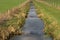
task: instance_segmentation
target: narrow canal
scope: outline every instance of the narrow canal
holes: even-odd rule
[[[10,39],[11,40],[52,40],[52,38],[48,37],[47,38],[44,34],[43,28],[44,30],[44,23],[41,19],[37,17],[37,13],[36,12],[33,4],[31,4],[30,7],[30,9],[28,13],[29,13],[28,16],[28,18],[27,18],[23,27],[22,30],[24,33],[23,35],[15,36]]]

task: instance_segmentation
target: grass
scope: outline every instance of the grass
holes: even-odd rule
[[[11,10],[9,10],[9,12],[8,11],[6,13],[2,14],[2,16],[0,16],[0,36],[1,38],[0,38],[2,40],[8,39],[9,40],[8,37],[10,37],[10,33],[12,36],[17,35],[22,33],[21,27],[23,27],[23,25],[25,21],[25,19],[27,17],[27,13],[29,9],[29,0],[23,3],[22,5],[15,8],[12,8],[12,7],[14,7],[14,5],[13,4],[15,4],[15,6],[19,5],[19,2],[21,2],[22,3],[24,0],[19,0],[19,1],[18,0],[14,0],[15,1],[14,3],[13,2],[11,3],[11,7],[10,8],[12,8]],[[1,12],[6,11],[6,9],[5,10],[3,9],[3,10],[1,10]],[[7,9],[9,9],[9,6],[8,5],[6,5],[8,8]],[[9,3],[8,0],[6,2],[8,2]],[[16,1],[18,1],[17,3]],[[5,1],[4,1],[5,4]],[[11,2],[11,1],[10,1]],[[15,3],[16,3],[16,4]],[[17,4],[18,3],[18,4]],[[2,7],[3,8],[3,7]],[[14,34],[14,35],[13,34]]]
[[[37,10],[38,16],[40,13],[40,16],[39,17],[43,19],[45,23],[45,32],[48,34],[52,35],[53,38],[54,36],[54,40],[60,40],[60,10],[57,9],[53,7],[51,7],[43,3],[42,3],[35,1],[34,2],[35,6]]]
[[[25,1],[27,0],[0,0],[0,12],[4,12],[7,11],[7,10],[19,5]]]
[[[53,4],[57,6],[60,6],[60,0],[43,0],[46,1],[48,3]]]
[[[45,14],[52,15],[54,19],[55,18],[58,22],[60,25],[60,10],[58,10],[52,7],[50,7],[42,3],[38,3],[40,7],[42,10],[43,12],[44,10]]]

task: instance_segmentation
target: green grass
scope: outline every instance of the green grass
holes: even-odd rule
[[[19,5],[23,2],[27,0],[0,0],[0,12],[4,12],[7,11],[7,10]]]
[[[53,4],[57,6],[60,6],[60,0],[43,0],[51,4]]]
[[[45,15],[41,17],[41,15],[40,18],[42,18],[44,20],[45,26],[45,30],[44,30],[47,34],[52,35],[52,38],[53,36],[55,40],[60,40],[60,10],[56,9],[55,7],[51,7],[43,3],[42,3],[35,1],[34,2],[35,6],[37,9],[37,11],[38,15],[42,13],[43,14]],[[55,25],[55,23],[52,25],[50,24],[54,22],[57,21],[58,24]],[[51,19],[49,21],[49,17],[51,17]],[[56,27],[56,25],[57,25],[57,26]]]
[[[42,11],[46,13],[44,14],[47,14],[53,16],[53,18],[55,18],[58,22],[60,25],[60,10],[54,8],[46,5],[43,3],[38,3],[37,1],[37,5],[39,5]]]

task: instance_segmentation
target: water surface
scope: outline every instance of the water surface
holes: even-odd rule
[[[28,16],[28,18],[27,18],[23,27],[22,30],[24,33],[23,35],[15,36],[10,39],[11,40],[52,40],[52,38],[45,36],[44,33],[43,28],[44,30],[44,23],[41,19],[37,17],[37,14],[33,5],[31,3],[31,5],[30,9],[28,13],[29,13]]]

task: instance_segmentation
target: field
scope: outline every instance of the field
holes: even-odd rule
[[[0,0],[0,12],[4,12],[7,11],[7,10],[19,5],[25,1],[27,0]]]
[[[35,6],[37,11],[38,16],[44,20],[45,24],[45,31],[44,29],[45,33],[52,35],[52,36],[54,39],[55,40],[60,40],[60,10],[55,8],[55,7],[50,6],[38,1],[34,1]],[[57,6],[58,4],[56,0],[50,0],[52,1],[46,0],[48,2],[49,1],[52,5],[53,1],[54,3],[55,1]],[[60,0],[58,0],[59,1],[60,3]]]
[[[43,0],[46,2],[53,5],[60,6],[60,0],[55,1],[57,0]]]

